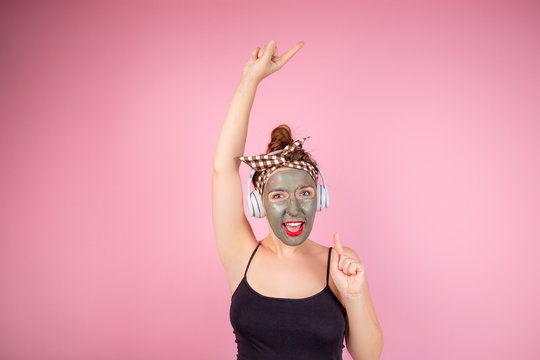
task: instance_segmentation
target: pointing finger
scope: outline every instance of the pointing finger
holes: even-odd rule
[[[302,46],[303,48],[304,42],[302,41],[300,42],[299,42],[292,48],[284,54],[281,56],[279,58],[276,62],[277,63],[279,67],[281,67],[287,63],[300,49]]]
[[[337,233],[334,233],[334,244],[336,248],[336,249],[340,255],[343,255],[343,249],[339,240],[339,233],[335,232]]]

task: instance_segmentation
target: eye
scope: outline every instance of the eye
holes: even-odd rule
[[[281,198],[278,196],[281,196],[282,198],[283,195],[279,193],[277,193],[271,196],[272,199],[277,199]]]
[[[306,190],[302,192],[301,191],[301,195],[305,196],[309,196],[311,195],[311,191],[310,190]]]

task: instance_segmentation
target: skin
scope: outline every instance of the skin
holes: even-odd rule
[[[280,240],[283,244],[290,246],[298,246],[304,243],[307,239],[313,227],[317,205],[316,185],[307,171],[284,167],[275,170],[266,183],[263,190],[263,204],[266,211],[266,216],[271,230],[274,236]],[[296,221],[294,220],[304,221],[302,234],[298,236],[288,236],[282,224],[286,221]]]

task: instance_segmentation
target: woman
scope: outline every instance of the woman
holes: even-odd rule
[[[319,170],[315,161],[301,148],[306,138],[294,141],[288,126],[282,125],[273,130],[267,152],[273,155],[255,157],[243,157],[249,117],[257,87],[263,79],[285,65],[305,43],[300,42],[280,57],[275,42],[271,41],[264,46],[255,48],[243,69],[243,76],[237,88],[219,136],[214,159],[213,184],[213,224],[219,255],[226,272],[232,296],[230,314],[238,349],[237,359],[273,359],[318,360],[341,359],[344,339],[348,350],[355,360],[379,360],[383,345],[383,334],[372,303],[364,269],[355,251],[340,244],[338,234],[334,234],[334,247],[326,247],[309,239],[316,211],[324,208],[323,185],[317,185]],[[267,216],[270,234],[258,242],[244,213],[241,181],[238,170],[241,160],[254,168],[253,185],[255,189],[249,196],[257,197],[249,211],[260,217]],[[262,157],[267,161],[258,161]]]

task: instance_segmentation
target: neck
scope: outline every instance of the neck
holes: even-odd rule
[[[281,240],[271,231],[270,231],[269,235],[261,241],[265,247],[275,253],[278,258],[286,258],[295,257],[298,255],[305,254],[310,246],[311,240],[307,239],[299,245],[294,246],[288,245]]]

